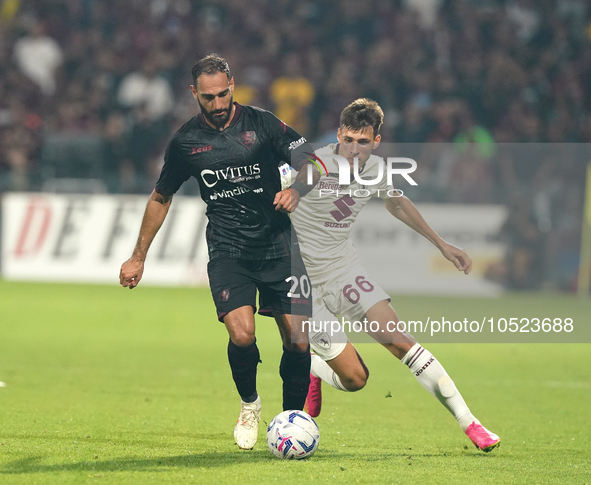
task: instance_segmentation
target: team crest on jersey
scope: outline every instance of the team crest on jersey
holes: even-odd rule
[[[220,298],[223,302],[227,302],[229,298],[230,294],[230,290],[229,289],[225,289],[221,292],[220,297]]]
[[[238,141],[245,147],[250,149],[256,142],[257,137],[255,131],[245,131],[247,132],[240,133],[238,136]]]

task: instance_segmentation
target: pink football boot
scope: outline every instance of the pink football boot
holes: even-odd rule
[[[495,434],[491,432],[478,423],[474,422],[466,429],[466,434],[478,449],[484,452],[489,452],[496,447],[500,446],[500,438]]]
[[[304,407],[304,411],[312,417],[318,417],[321,411],[322,399],[321,385],[322,381],[321,379],[310,374],[310,384],[306,400]]]

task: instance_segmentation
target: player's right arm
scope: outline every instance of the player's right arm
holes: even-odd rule
[[[153,240],[165,219],[172,201],[172,196],[167,196],[160,194],[154,190],[150,196],[144,214],[138,239],[135,248],[131,257],[123,263],[120,272],[120,284],[131,289],[138,285],[142,277],[144,269],[144,264],[148,250]]]
[[[119,281],[121,285],[133,289],[138,285],[144,272],[144,263],[148,254],[148,250],[166,217],[172,201],[172,196],[164,195],[160,194],[154,190],[150,195],[144,212],[144,216],[135,248],[131,257],[121,265],[121,270],[119,273]]]
[[[131,289],[138,285],[143,275],[144,265],[148,250],[153,240],[165,219],[171,204],[173,195],[190,176],[183,154],[183,148],[179,140],[180,129],[171,139],[165,151],[164,164],[155,188],[150,196],[144,214],[138,239],[132,255],[122,266],[120,272],[120,284]]]

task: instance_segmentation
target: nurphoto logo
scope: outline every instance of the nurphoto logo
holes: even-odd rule
[[[358,157],[353,158],[353,168],[347,159],[341,155],[331,154],[322,155],[323,159],[320,159],[317,155],[307,153],[311,158],[307,158],[312,164],[316,166],[322,175],[330,176],[337,174],[329,173],[326,167],[326,162],[331,158],[338,166],[338,183],[340,187],[352,185],[351,175],[353,175],[353,180],[362,186],[369,187],[379,184],[385,180],[388,186],[394,186],[393,179],[395,175],[400,175],[410,184],[416,186],[416,181],[409,175],[417,169],[417,162],[411,158],[397,157],[378,157],[384,162],[377,165],[377,174],[373,177],[362,176],[363,166],[360,170]],[[312,166],[308,165],[307,181],[309,185],[313,184]],[[402,191],[396,190],[399,195],[403,195]],[[327,191],[327,194],[335,192],[333,191]]]

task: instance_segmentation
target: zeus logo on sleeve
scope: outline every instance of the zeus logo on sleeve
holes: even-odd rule
[[[258,162],[257,164],[238,167],[230,167],[223,169],[219,169],[214,171],[209,169],[205,169],[201,171],[201,177],[206,186],[210,188],[214,187],[220,180],[227,180],[231,182],[236,179],[245,180],[260,178],[260,166]]]

